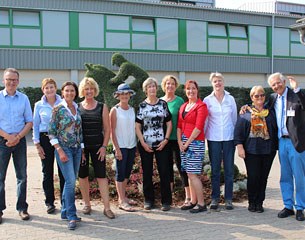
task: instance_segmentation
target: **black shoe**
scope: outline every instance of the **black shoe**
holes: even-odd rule
[[[77,217],[77,215],[75,221],[77,222],[81,222],[82,218],[81,217]],[[61,217],[61,220],[64,221],[69,221],[67,217]]]
[[[256,205],[253,203],[249,203],[248,210],[248,211],[253,212],[257,211],[256,210]]]
[[[279,212],[278,215],[279,218],[285,218],[291,216],[295,214],[294,211],[295,210],[285,208]]]
[[[256,204],[256,212],[259,213],[263,213],[264,212],[264,208],[263,208],[262,204]]]
[[[299,221],[304,221],[305,219],[304,215],[303,210],[297,210],[296,215],[296,220]]]
[[[21,211],[20,210],[19,215],[22,220],[29,220],[30,218],[30,216],[26,210],[25,211]]]
[[[153,204],[149,202],[145,202],[144,205],[144,210],[151,210],[153,208]]]
[[[191,213],[197,213],[205,211],[207,211],[207,207],[208,206],[204,205],[203,206],[198,204],[192,209],[188,211]]]
[[[169,204],[162,204],[161,210],[164,211],[169,211],[171,207],[170,206]]]
[[[50,214],[55,212],[55,206],[53,205],[48,205],[47,208],[47,213]]]
[[[180,209],[183,210],[188,210],[193,209],[196,205],[196,203],[194,204],[190,202],[189,204],[184,203],[181,207]]]
[[[217,210],[219,206],[218,200],[214,199],[213,198],[210,205],[210,209],[213,210]]]
[[[71,230],[75,230],[76,228],[76,221],[70,221],[68,224],[68,229]]]
[[[3,214],[4,213],[0,212],[0,225],[2,222],[2,218]]]
[[[232,200],[225,200],[225,206],[226,210],[233,210],[234,208],[233,203],[232,205]]]

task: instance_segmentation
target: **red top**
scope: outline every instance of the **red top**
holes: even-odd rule
[[[194,129],[195,128],[196,128],[201,131],[200,133],[195,140],[205,140],[204,131],[204,127],[206,119],[208,115],[207,105],[199,99],[198,99],[196,103],[184,117],[184,119],[182,115],[185,110],[186,106],[188,102],[184,103],[180,108],[179,112],[178,123],[177,128],[181,129],[181,133],[182,133],[188,138],[190,137]]]

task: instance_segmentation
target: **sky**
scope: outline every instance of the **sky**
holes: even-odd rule
[[[273,1],[271,0],[215,0],[216,4],[216,7],[223,8],[236,8],[240,6],[245,3],[250,2],[268,2]],[[305,0],[281,0],[279,1],[286,2],[297,3],[301,4],[305,4]],[[276,0],[273,0],[274,1]]]

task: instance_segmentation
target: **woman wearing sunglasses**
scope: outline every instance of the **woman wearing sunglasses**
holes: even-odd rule
[[[255,86],[250,90],[250,95],[252,102],[252,106],[248,106],[246,112],[239,117],[236,124],[234,134],[234,138],[239,157],[243,158],[245,162],[248,178],[247,184],[248,196],[248,200],[249,204],[248,209],[251,212],[256,212],[260,213],[264,212],[263,203],[265,199],[265,191],[270,170],[278,147],[277,132],[277,126],[275,114],[273,110],[269,110],[264,107],[265,99],[265,92],[262,86]]]

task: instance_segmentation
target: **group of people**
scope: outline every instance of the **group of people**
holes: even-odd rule
[[[106,175],[106,151],[110,137],[113,145],[116,164],[116,184],[119,208],[129,212],[136,211],[132,205],[136,203],[126,195],[126,189],[132,169],[137,147],[140,154],[143,177],[144,209],[149,210],[155,207],[155,198],[153,180],[153,161],[156,160],[160,181],[162,211],[169,211],[172,203],[172,194],[174,187],[174,159],[180,174],[185,192],[185,200],[180,209],[196,213],[206,211],[207,207],[204,198],[201,176],[205,151],[205,139],[207,140],[208,152],[211,163],[211,175],[212,189],[210,209],[218,210],[220,200],[220,177],[222,165],[224,169],[225,190],[224,195],[226,210],[232,210],[235,145],[239,156],[244,159],[248,177],[247,185],[248,193],[248,211],[262,213],[268,177],[277,149],[281,165],[281,174],[280,185],[285,208],[278,214],[278,218],[284,218],[296,214],[296,219],[300,221],[305,220],[303,211],[305,207],[305,142],[302,138],[305,134],[305,95],[293,77],[288,77],[291,88],[286,87],[286,77],[279,73],[272,74],[268,79],[268,83],[275,93],[271,95],[269,101],[265,103],[265,92],[262,86],[254,86],[250,92],[252,106],[243,106],[238,114],[234,97],[224,89],[224,76],[219,73],[211,73],[209,80],[214,90],[201,101],[198,83],[189,79],[185,84],[186,102],[174,93],[180,84],[175,76],[168,75],[163,78],[161,86],[165,94],[162,98],[157,97],[158,83],[156,79],[150,77],[144,81],[142,87],[146,97],[139,105],[137,111],[128,103],[135,93],[126,83],[120,84],[112,96],[120,101],[109,111],[106,105],[94,99],[99,93],[99,86],[93,78],[84,78],[78,86],[73,82],[65,82],[61,89],[61,96],[56,94],[57,88],[56,82],[50,78],[43,79],[42,86],[43,97],[35,104],[33,116],[28,97],[18,91],[19,75],[17,69],[9,68],[4,71],[3,80],[5,88],[0,93],[0,224],[5,207],[5,192],[4,185],[7,168],[12,155],[17,179],[17,203],[16,208],[22,220],[30,219],[27,209],[26,194],[27,175],[26,170],[26,141],[25,136],[33,126],[33,140],[42,163],[43,183],[47,213],[55,212],[54,179],[54,158],[57,163],[60,182],[61,202],[61,219],[68,221],[68,229],[74,230],[81,218],[77,216],[75,202],[75,184],[78,177],[84,203],[83,214],[90,214],[91,210],[89,190],[89,158],[92,164],[104,205],[104,215],[111,219],[116,218],[109,205],[108,181]],[[74,101],[78,96],[85,99],[78,104]]]

